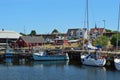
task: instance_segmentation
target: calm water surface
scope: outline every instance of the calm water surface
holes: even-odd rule
[[[61,61],[35,61],[29,62],[19,61],[15,61],[15,62],[10,59],[7,59],[9,60],[5,60],[7,61],[3,63],[2,61],[0,64],[0,80],[119,80],[120,78],[120,71],[119,71],[112,69],[108,69],[104,67],[96,67],[84,66],[82,65],[78,62]]]

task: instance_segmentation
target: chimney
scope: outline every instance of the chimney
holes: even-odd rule
[[[4,31],[4,29],[1,30]]]

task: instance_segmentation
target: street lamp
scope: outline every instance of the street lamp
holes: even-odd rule
[[[106,20],[103,20],[104,26],[105,33],[106,33],[105,26],[105,24]]]

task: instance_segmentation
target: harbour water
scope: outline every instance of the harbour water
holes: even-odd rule
[[[0,65],[0,80],[119,80],[120,72],[120,71],[115,70],[114,68],[98,67],[85,66],[80,63],[76,61],[31,61],[31,62],[23,60],[15,61],[10,59],[6,59],[6,61],[5,62],[1,62]]]

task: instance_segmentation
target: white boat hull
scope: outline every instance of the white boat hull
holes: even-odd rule
[[[120,71],[120,59],[116,58],[114,60],[115,68]]]
[[[33,59],[39,61],[39,60],[44,61],[50,61],[54,60],[52,61],[59,60],[68,60],[69,58],[69,56],[67,55],[42,55],[42,56],[37,54],[33,54]]]
[[[101,67],[105,65],[106,63],[106,59],[105,58],[101,59],[96,59],[88,57],[90,58],[86,58],[85,56],[81,56],[81,60],[82,64],[92,66],[97,66]]]

